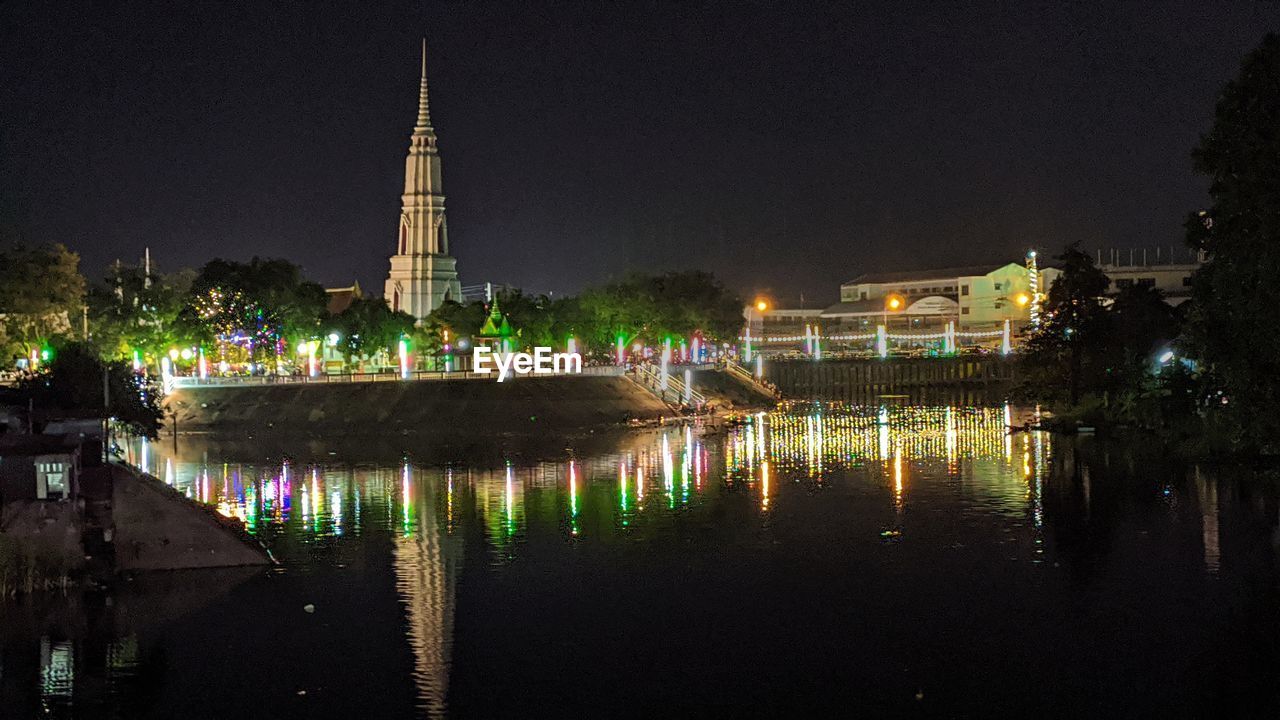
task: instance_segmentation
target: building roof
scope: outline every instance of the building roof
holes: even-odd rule
[[[27,457],[43,455],[70,453],[75,452],[80,446],[82,442],[79,438],[61,435],[25,434],[0,433],[0,457]]]
[[[860,300],[841,302],[831,305],[822,311],[821,316],[826,317],[849,315],[878,314],[885,311],[885,298],[879,297]]]
[[[357,281],[353,281],[352,286],[340,288],[326,288],[327,300],[326,309],[331,316],[340,314],[346,310],[352,303],[354,299],[362,297],[362,293]]]
[[[948,279],[955,279],[963,277],[983,276],[1014,263],[995,263],[981,265],[909,271],[870,273],[863,274],[843,284],[845,285],[866,284],[887,284],[919,282]]]
[[[811,317],[820,315],[824,310],[821,308],[770,308],[762,314],[763,317],[772,318],[776,317],[780,318],[789,317]],[[748,310],[755,311],[755,305],[747,306]]]

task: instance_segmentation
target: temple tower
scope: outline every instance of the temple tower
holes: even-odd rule
[[[426,44],[423,40],[418,112],[406,161],[404,190],[398,230],[397,253],[390,258],[390,272],[385,284],[384,296],[392,309],[407,312],[421,321],[448,298],[460,302],[462,297],[454,258],[450,256],[437,139],[430,122],[426,68]]]

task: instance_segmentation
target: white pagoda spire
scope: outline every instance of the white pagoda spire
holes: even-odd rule
[[[427,133],[432,131],[430,120],[428,94],[428,87],[426,63],[426,38],[422,39],[421,70],[417,121],[414,130],[415,134]]]
[[[426,67],[426,43],[423,39],[417,117],[411,136],[406,161],[396,255],[392,255],[390,272],[384,288],[384,297],[392,309],[406,312],[421,320],[447,299],[461,300],[461,292],[456,270],[456,261],[450,256],[440,157],[429,113]]]

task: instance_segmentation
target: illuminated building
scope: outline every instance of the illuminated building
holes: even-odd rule
[[[1018,328],[1028,324],[1033,290],[1026,266],[1019,263],[989,265],[916,271],[865,274],[842,285],[840,291],[840,302],[821,312],[826,326],[834,332],[839,329],[862,330],[884,322],[891,331],[939,329],[954,320],[961,331],[995,330],[1009,320]],[[1040,292],[1046,292],[1056,271],[1040,270]],[[890,306],[895,298],[900,302],[898,307]]]
[[[462,300],[462,293],[456,269],[456,260],[450,256],[442,185],[441,162],[429,114],[426,69],[426,48],[424,39],[418,113],[406,162],[404,189],[398,235],[397,253],[390,259],[390,272],[385,284],[384,295],[393,310],[404,311],[421,320],[447,299]]]

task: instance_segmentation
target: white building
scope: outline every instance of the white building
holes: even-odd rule
[[[441,161],[429,115],[426,69],[426,45],[423,41],[418,117],[411,138],[406,164],[397,250],[390,260],[390,272],[385,284],[384,296],[392,309],[407,312],[421,321],[448,298],[461,302],[462,294],[454,258],[450,256],[442,186]]]
[[[822,311],[823,334],[844,330],[853,332],[866,331],[882,324],[895,331],[927,330],[938,331],[954,320],[958,331],[980,331],[1001,328],[1008,319],[1016,332],[1028,324],[1037,287],[1033,287],[1032,270],[1018,262],[917,271],[864,274],[842,285],[840,291],[841,301]],[[1038,269],[1037,276],[1038,292],[1044,294],[1058,272],[1050,269]]]
[[[1191,295],[1193,273],[1201,267],[1200,262],[1162,265],[1103,265],[1099,268],[1106,274],[1110,281],[1107,294],[1112,297],[1128,287],[1152,287],[1161,291],[1166,302],[1176,306],[1189,299]]]

